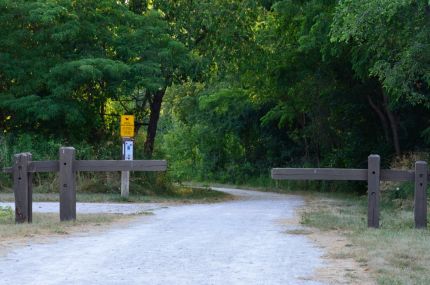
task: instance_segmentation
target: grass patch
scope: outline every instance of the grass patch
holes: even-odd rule
[[[308,235],[312,234],[312,231],[310,231],[306,229],[294,229],[292,230],[287,230],[286,233],[292,235]]]
[[[414,230],[413,210],[408,207],[399,208],[387,200],[381,205],[381,229],[367,229],[367,197],[341,196],[334,197],[329,194],[311,194],[315,195],[310,200],[307,208],[301,213],[301,223],[325,231],[335,230],[347,236],[352,243],[350,250],[342,255],[350,255],[361,264],[368,267],[379,284],[430,284],[430,253],[428,249],[430,245],[430,230]]]
[[[100,227],[116,221],[128,219],[131,216],[110,214],[78,214],[77,221],[63,222],[59,222],[59,217],[57,213],[33,213],[33,224],[15,224],[13,211],[8,208],[1,207],[0,214],[0,241],[11,240],[18,240],[23,238],[52,235],[66,235],[75,232],[81,232]]]
[[[121,197],[120,193],[77,193],[77,202],[97,202],[102,203],[106,202],[123,203],[151,203],[176,202],[180,203],[201,202],[206,203],[223,201],[232,199],[231,195],[221,192],[212,190],[209,188],[176,187],[173,190],[161,195],[130,194],[128,198]],[[59,193],[33,193],[33,202],[59,202]],[[0,192],[0,201],[5,202],[14,202],[14,195],[9,191],[7,192]]]

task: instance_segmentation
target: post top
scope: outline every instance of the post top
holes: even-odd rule
[[[370,153],[369,158],[380,158],[380,155],[376,154],[371,154]]]
[[[427,165],[427,162],[425,161],[416,161],[415,164],[418,165]]]
[[[75,150],[75,148],[73,147],[60,147],[60,149],[68,149]]]
[[[31,153],[27,152],[22,153],[14,154],[14,157],[29,156],[31,156]]]

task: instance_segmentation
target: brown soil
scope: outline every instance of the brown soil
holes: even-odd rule
[[[354,259],[355,254],[359,249],[355,248],[347,238],[339,232],[335,231],[321,231],[318,229],[306,227],[300,227],[302,228],[291,230],[287,230],[286,233],[290,234],[305,235],[321,248],[325,253],[323,257],[325,262],[325,266],[318,269],[313,276],[304,278],[303,279],[318,281],[332,285],[348,284],[355,285],[373,285],[378,284],[370,277],[368,265],[365,263],[361,264]],[[288,226],[294,225],[295,226],[300,225],[300,219],[299,214],[293,219],[284,220],[278,221],[282,224]]]
[[[323,268],[318,269],[314,277],[316,280],[331,284],[349,284],[372,285],[377,283],[369,276],[368,270],[369,271],[367,264],[359,264],[353,257],[355,249],[353,245],[349,242],[347,238],[335,231],[326,232],[322,232],[316,229],[312,229],[312,233],[308,236],[311,239],[322,248],[323,248],[326,253],[323,257],[328,264]]]

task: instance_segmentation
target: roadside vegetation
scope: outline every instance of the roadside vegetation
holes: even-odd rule
[[[170,173],[142,173],[136,172],[131,174],[130,187],[130,196],[126,199],[120,196],[120,172],[107,172],[105,173],[77,173],[77,202],[84,202],[199,202],[215,202],[231,198],[228,194],[210,190],[208,187],[186,187],[173,181]],[[31,152],[34,160],[58,160],[58,150],[63,142],[58,139],[52,139],[45,141],[38,136],[24,135],[8,140],[0,137],[0,168],[12,165],[13,154],[23,152]],[[58,201],[58,175],[54,173],[36,173],[33,177],[33,201]],[[118,159],[119,146],[110,144],[102,145],[92,145],[85,143],[75,144],[77,159]],[[11,175],[0,172],[0,201],[14,201]],[[143,143],[136,145],[137,158],[143,158]]]
[[[331,257],[340,259],[352,258],[356,261],[381,285],[408,284],[430,284],[430,253],[428,249],[430,245],[430,231],[426,229],[414,229],[414,222],[412,204],[412,199],[391,199],[390,193],[384,193],[381,205],[380,229],[367,229],[367,197],[344,194],[320,193],[313,192],[304,194],[308,199],[307,207],[301,211],[301,223],[306,226],[317,228],[323,232],[328,232],[346,236],[350,242],[341,250]]]
[[[295,234],[308,234],[315,233],[314,239],[327,247],[328,257],[334,259],[354,259],[363,270],[364,274],[370,273],[370,277],[380,284],[400,284],[430,284],[430,254],[426,249],[430,247],[430,229],[415,229],[413,210],[414,200],[414,183],[381,182],[380,223],[380,229],[368,229],[367,224],[367,216],[368,198],[365,192],[367,183],[355,182],[277,181],[273,191],[303,195],[306,200],[306,206],[300,210],[300,222],[308,228],[296,230]],[[411,153],[400,156],[387,163],[388,167],[396,169],[413,169],[414,162],[418,160],[428,160],[428,153],[422,152],[420,153]],[[317,236],[324,236],[335,244],[336,237],[342,236],[348,240],[344,245],[337,245],[333,247],[323,238]],[[357,278],[353,273],[347,272],[352,278]],[[430,196],[430,187],[426,193]],[[430,213],[427,220],[430,221]]]

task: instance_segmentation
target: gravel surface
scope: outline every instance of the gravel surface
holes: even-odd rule
[[[78,216],[79,213],[86,214],[101,213],[124,214],[134,214],[158,209],[164,207],[161,203],[138,203],[134,204],[114,203],[77,203],[76,210]],[[48,213],[59,213],[59,202],[33,202],[33,212]],[[0,206],[10,206],[14,211],[15,205],[11,202],[0,202]]]
[[[0,284],[7,284],[161,284],[248,284],[269,284],[310,285],[323,284],[309,279],[317,267],[324,266],[321,257],[323,253],[304,236],[286,234],[286,228],[279,220],[293,218],[295,209],[303,203],[301,197],[258,192],[227,189],[219,189],[242,197],[243,199],[214,204],[173,206],[155,211],[155,215],[142,217],[125,227],[115,227],[105,232],[54,239],[50,242],[42,244],[30,244],[25,247],[16,248],[0,259]]]

